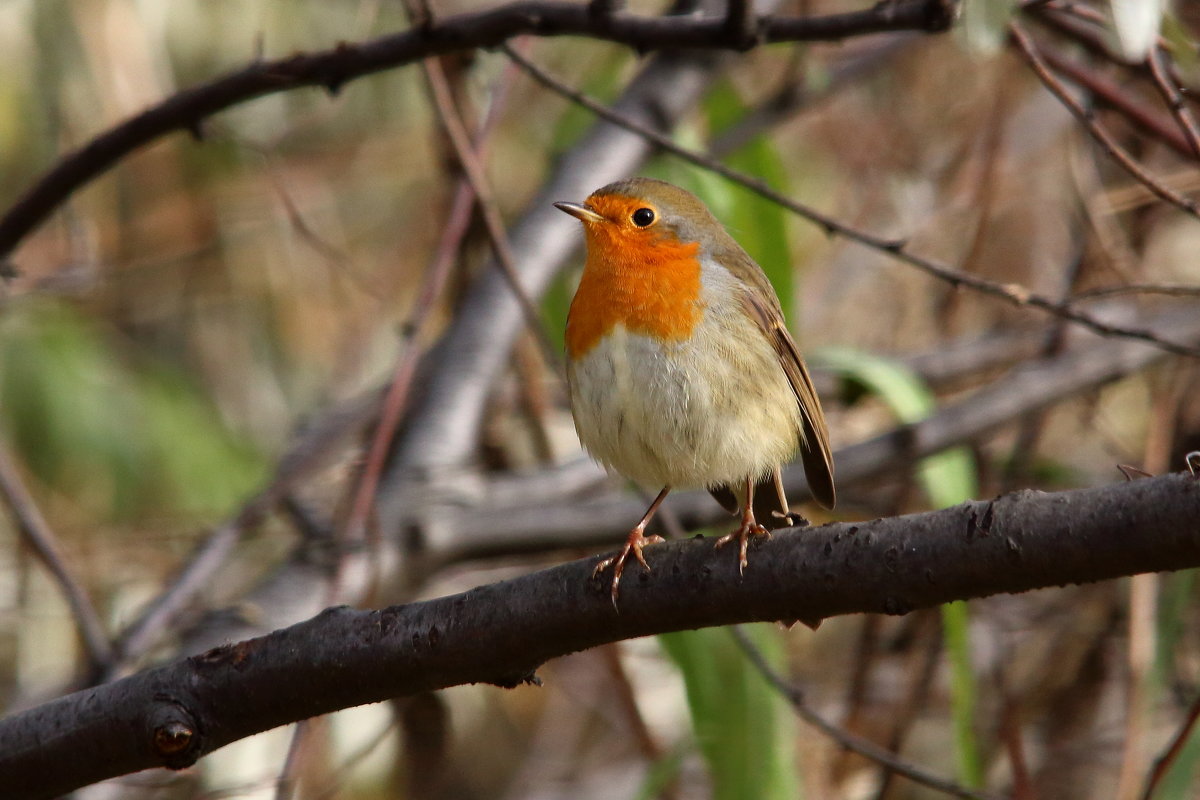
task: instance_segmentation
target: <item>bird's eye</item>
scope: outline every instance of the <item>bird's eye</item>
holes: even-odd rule
[[[649,208],[642,207],[633,212],[631,219],[636,226],[641,227],[646,227],[653,223],[655,219],[655,214],[653,210]]]

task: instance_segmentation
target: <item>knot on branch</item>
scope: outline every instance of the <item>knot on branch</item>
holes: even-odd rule
[[[159,702],[150,713],[149,722],[151,749],[164,766],[173,769],[182,769],[193,765],[202,752],[203,738],[196,717],[179,702],[166,696],[159,695],[154,699]]]

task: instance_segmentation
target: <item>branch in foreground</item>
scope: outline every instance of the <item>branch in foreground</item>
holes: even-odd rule
[[[736,562],[704,540],[677,541],[652,548],[653,573],[635,572],[622,594],[620,614],[612,611],[605,584],[592,578],[594,559],[585,559],[452,596],[374,611],[333,608],[301,624],[64,697],[0,722],[0,773],[13,796],[44,799],[101,779],[155,766],[182,767],[237,739],[290,722],[342,708],[465,683],[485,682],[507,687],[537,681],[535,670],[549,658],[614,641],[670,631],[754,621],[803,619],[810,625],[832,615],[866,612],[903,613],[957,599],[1200,566],[1200,485],[1192,475],[1173,475],[1105,487],[1050,494],[1026,491],[924,514],[779,532],[756,546],[744,577],[738,574]]]
[[[203,121],[219,111],[261,96],[303,87],[323,87],[335,93],[348,81],[439,54],[494,47],[518,35],[558,36],[575,35],[627,45],[641,51],[681,48],[743,49],[747,41],[742,33],[729,27],[724,17],[646,17],[622,14],[597,18],[586,5],[548,0],[529,0],[457,16],[363,43],[342,43],[329,50],[256,63],[205,84],[184,90],[100,135],[62,159],[17,200],[0,220],[0,262],[69,195],[140,147],[170,133],[185,130],[200,135]],[[762,17],[751,40],[765,43],[791,41],[823,41],[887,31],[916,30],[935,32],[947,30],[952,19],[952,0],[897,0],[860,11],[817,17]]]

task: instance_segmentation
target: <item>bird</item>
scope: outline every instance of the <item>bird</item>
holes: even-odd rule
[[[781,479],[781,467],[799,451],[812,497],[826,509],[835,507],[834,467],[825,417],[808,371],[785,322],[782,306],[767,276],[697,196],[671,183],[646,177],[634,177],[607,184],[581,202],[555,202],[554,206],[582,222],[586,249],[585,266],[569,308],[565,336],[567,391],[578,438],[591,456],[606,468],[644,487],[662,489],[629,535],[620,553],[597,563],[593,577],[612,567],[611,600],[617,606],[621,576],[630,556],[650,571],[642,548],[664,540],[645,531],[666,497],[673,489],[706,488],[731,512],[740,512],[740,527],[717,540],[717,548],[737,541],[740,573],[746,567],[749,538],[769,534],[755,512],[785,519],[790,512]]]

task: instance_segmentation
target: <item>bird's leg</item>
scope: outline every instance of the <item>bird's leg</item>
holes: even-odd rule
[[[618,555],[603,560],[596,565],[593,572],[593,578],[611,565],[613,566],[613,576],[611,586],[611,598],[615,608],[617,604],[619,582],[628,556],[632,552],[637,561],[649,572],[650,568],[643,555],[643,546],[664,541],[662,537],[657,535],[645,536],[644,533],[649,523],[668,494],[671,487],[666,485],[660,492],[636,526],[632,529],[622,550]]]
[[[747,554],[748,540],[751,535],[762,535],[770,537],[769,531],[756,520],[753,510],[753,498],[755,483],[754,478],[748,478],[746,482],[746,495],[742,506],[741,523],[738,529],[718,539],[715,546],[719,548],[736,539],[739,543],[739,573],[741,574],[748,563]]]
[[[782,479],[781,465],[776,465],[773,471],[773,481],[781,510],[773,511],[771,516],[784,520],[787,525],[795,527],[806,527],[810,522],[799,514],[791,511],[789,505]]]

